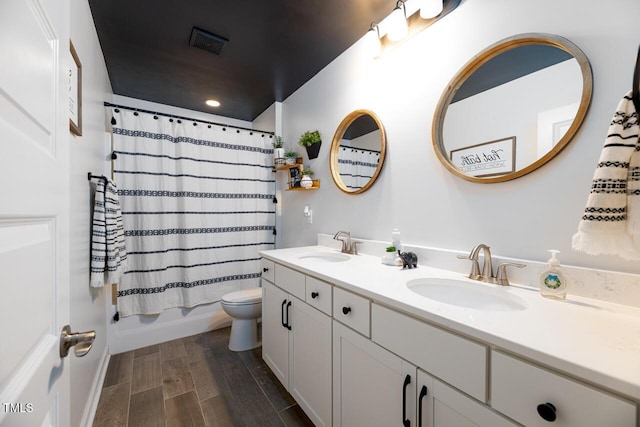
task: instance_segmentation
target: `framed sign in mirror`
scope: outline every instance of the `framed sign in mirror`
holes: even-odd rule
[[[68,85],[67,89],[68,95],[68,111],[69,115],[70,131],[77,136],[82,136],[82,66],[73,44],[70,39],[70,51],[73,61],[70,65],[68,73]]]
[[[500,175],[508,173],[514,172],[515,168],[515,148],[516,136],[482,143],[453,150],[450,153],[450,160],[457,169],[462,172],[476,177]]]

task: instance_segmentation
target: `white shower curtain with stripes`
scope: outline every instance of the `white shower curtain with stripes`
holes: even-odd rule
[[[117,184],[124,223],[129,268],[119,284],[117,302],[119,315],[156,314],[173,307],[189,307],[218,301],[226,292],[258,286],[261,273],[258,250],[274,248],[275,183],[272,171],[270,136],[262,133],[113,108],[113,145],[117,158],[114,162],[114,179]]]
[[[341,145],[338,158],[340,176],[346,187],[350,190],[359,190],[368,183],[375,173],[379,162],[380,152],[369,150],[359,149],[347,146]]]

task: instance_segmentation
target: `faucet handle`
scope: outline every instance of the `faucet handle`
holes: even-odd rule
[[[474,258],[470,255],[457,255],[458,260],[459,259],[464,259],[469,260],[472,262],[472,266],[471,271],[468,277],[472,279],[478,279],[480,276],[480,269],[479,264],[477,258]]]
[[[527,267],[525,264],[507,262],[499,265],[496,277],[496,284],[505,286],[510,284],[509,283],[506,270],[507,266],[511,266],[521,268]]]
[[[359,244],[364,243],[361,241],[353,240],[351,241],[352,245],[351,252],[353,255],[358,255],[357,246]]]

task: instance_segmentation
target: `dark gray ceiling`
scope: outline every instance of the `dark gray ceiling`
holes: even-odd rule
[[[89,0],[92,13],[114,93],[120,95],[250,121],[254,119],[275,101],[282,101],[296,90],[361,37],[368,29],[371,22],[380,22],[395,6],[395,0],[185,0]],[[188,44],[193,26],[230,40],[219,56]],[[213,109],[203,104],[209,97],[222,102],[221,107]]]
[[[506,51],[490,59],[470,75],[459,88],[451,102],[454,103],[532,73],[574,58],[571,54],[554,46],[539,44],[523,45]]]

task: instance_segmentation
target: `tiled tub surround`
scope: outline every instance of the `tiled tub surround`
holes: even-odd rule
[[[639,276],[567,267],[566,272],[574,282],[566,301],[556,301],[543,298],[533,286],[545,263],[509,259],[497,256],[494,260],[494,269],[501,262],[509,261],[524,262],[528,268],[509,270],[512,285],[501,289],[525,299],[527,306],[526,310],[506,311],[483,311],[444,304],[419,296],[404,286],[411,279],[426,277],[443,277],[466,278],[470,268],[469,261],[456,259],[456,255],[469,252],[444,251],[405,245],[405,249],[419,253],[419,268],[410,270],[381,264],[380,257],[384,252],[385,242],[365,241],[359,247],[360,255],[348,255],[351,259],[345,262],[324,262],[309,258],[301,259],[300,255],[318,252],[338,252],[336,244],[329,235],[318,235],[318,246],[282,249],[261,252],[263,257],[278,264],[294,269],[309,277],[322,280],[371,300],[372,307],[391,308],[402,315],[406,315],[488,346],[488,363],[500,363],[502,353],[533,362],[542,367],[629,400],[634,404],[640,401],[640,295]],[[491,375],[500,375],[497,365],[490,369]],[[477,286],[498,286],[478,283]],[[500,378],[496,377],[495,384],[500,384]]]

